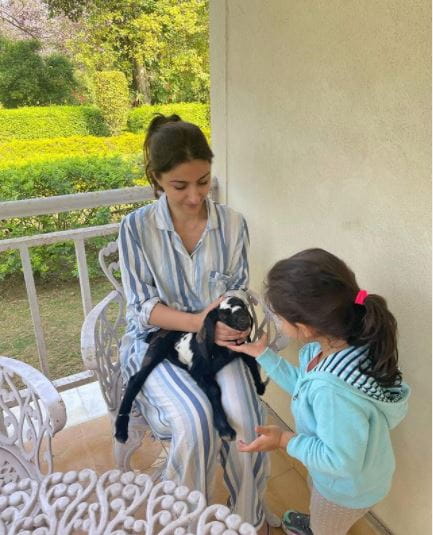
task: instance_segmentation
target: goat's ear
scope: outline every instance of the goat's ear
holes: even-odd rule
[[[217,309],[212,309],[207,315],[204,321],[202,328],[198,332],[196,338],[199,348],[202,354],[208,359],[210,359],[212,351],[212,347],[214,342],[215,332],[215,326],[218,319],[218,313]]]

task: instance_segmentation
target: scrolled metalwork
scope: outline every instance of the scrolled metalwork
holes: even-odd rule
[[[53,467],[53,459],[51,441],[55,433],[64,427],[66,420],[66,411],[63,401],[52,383],[40,372],[27,364],[11,358],[0,356],[0,483],[7,483],[16,482],[20,478],[29,476],[35,479],[40,479],[46,474],[51,472]]]
[[[48,475],[41,481],[26,479],[3,486],[0,490],[0,533],[45,535],[59,533],[66,535],[77,531],[97,535],[144,533],[148,535],[227,534],[255,535],[256,531],[253,526],[245,522],[237,515],[231,513],[227,506],[218,504],[208,506],[203,494],[198,491],[190,491],[186,486],[177,486],[173,481],[163,481],[155,484],[147,474],[111,470],[99,476],[93,470],[85,469],[80,471],[59,472]]]

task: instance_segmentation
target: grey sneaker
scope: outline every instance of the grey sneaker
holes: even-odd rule
[[[310,522],[310,515],[291,510],[284,512],[281,526],[284,532],[288,535],[313,535],[313,533],[309,526]]]

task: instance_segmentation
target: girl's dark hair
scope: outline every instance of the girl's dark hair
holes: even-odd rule
[[[161,173],[167,172],[182,163],[198,159],[207,161],[211,163],[213,155],[205,136],[198,126],[181,120],[179,116],[175,114],[167,117],[161,114],[156,114],[149,124],[144,144],[144,156],[146,164],[145,171],[157,199],[163,191],[157,180]]]
[[[383,386],[390,386],[401,380],[401,373],[398,368],[397,331],[396,320],[387,307],[386,301],[379,295],[369,294],[362,305],[355,304],[355,299],[360,289],[353,273],[344,262],[332,254],[322,249],[315,248],[302,251],[289,258],[277,262],[268,273],[266,284],[266,298],[274,312],[292,324],[302,323],[316,330],[319,334],[344,339],[349,345],[358,346],[368,345],[371,364],[368,374],[372,376]]]

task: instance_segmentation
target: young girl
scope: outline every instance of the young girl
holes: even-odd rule
[[[276,426],[258,426],[256,430],[259,436],[250,443],[240,442],[237,448],[244,452],[262,452],[282,448],[305,465],[309,472],[313,484],[309,515],[291,511],[285,512],[282,525],[287,534],[342,535],[370,508],[384,498],[390,489],[395,464],[389,431],[398,424],[406,414],[409,387],[403,383],[397,362],[396,321],[382,297],[360,290],[353,273],[340,259],[321,249],[308,249],[277,263],[267,276],[266,299],[280,321],[283,332],[305,344],[300,351],[300,366],[296,367],[281,358],[266,347],[266,335],[256,343],[229,346],[235,351],[241,351],[255,357],[266,372],[277,384],[292,395],[292,409],[297,433],[285,431]]]

